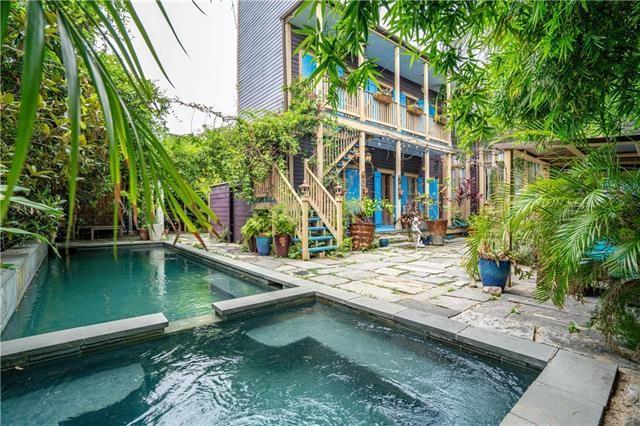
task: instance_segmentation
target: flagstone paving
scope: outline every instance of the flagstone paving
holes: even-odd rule
[[[244,251],[241,245],[224,243],[210,243],[206,246],[210,252],[232,257],[270,269],[306,279],[343,290],[449,317],[466,323],[523,338],[550,344],[600,359],[613,361],[637,370],[637,364],[612,352],[599,331],[588,327],[598,299],[587,297],[581,302],[569,299],[561,311],[549,302],[539,303],[532,297],[536,281],[514,279],[512,285],[499,297],[493,297],[483,292],[480,284],[471,279],[460,264],[465,248],[463,239],[453,239],[443,246],[432,246],[416,249],[409,244],[398,244],[368,252],[352,253],[343,257],[326,257],[304,261],[297,259],[262,257]],[[196,245],[195,240],[191,236],[181,237],[182,242]],[[571,327],[574,322],[577,327]]]

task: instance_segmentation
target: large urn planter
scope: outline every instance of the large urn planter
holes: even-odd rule
[[[258,255],[263,256],[269,256],[271,249],[271,244],[272,238],[270,237],[263,236],[259,236],[257,237],[256,238],[256,243]]]
[[[360,222],[356,223],[352,223],[349,227],[350,235],[352,239],[352,246],[353,250],[359,250],[368,249],[372,246],[374,239],[375,229],[375,225],[371,223]]]
[[[448,220],[431,220],[426,222],[428,231],[432,234],[432,245],[444,245],[447,228]]]
[[[289,235],[275,235],[274,240],[274,249],[276,256],[281,257],[288,257],[289,250],[291,242],[291,239]]]
[[[511,271],[511,262],[508,260],[498,261],[490,259],[486,259],[480,258],[478,262],[479,271],[483,287],[499,287],[504,290]]]

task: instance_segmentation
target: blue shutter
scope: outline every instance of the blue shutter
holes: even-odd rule
[[[302,76],[305,78],[309,77],[314,72],[317,67],[315,60],[313,56],[309,54],[305,54],[303,57],[302,66]]]
[[[431,179],[429,182],[429,195],[431,199],[436,201],[429,208],[429,216],[430,220],[439,220],[439,208],[438,187],[438,183],[437,179]]]
[[[401,92],[400,95],[400,105],[406,106],[407,104],[407,98],[405,93],[403,92]]]
[[[429,116],[434,117],[436,112],[435,106],[432,104],[430,104],[429,107]]]
[[[382,177],[381,173],[376,171],[374,174],[374,196],[375,200],[381,201],[382,197]],[[377,227],[382,225],[383,214],[382,209],[376,209],[374,216],[374,222]]]
[[[420,175],[417,179],[417,189],[418,195],[420,195],[424,194],[425,189],[424,184],[424,178],[421,176]],[[422,213],[424,210],[424,205],[422,204],[420,204],[419,208]]]
[[[359,171],[356,169],[347,168],[349,169],[345,169],[346,187],[346,200],[359,200],[360,196],[360,186]]]
[[[423,100],[418,100],[417,103],[418,107],[420,107],[424,112],[424,100],[422,99]]]
[[[401,178],[402,198],[401,196],[401,212],[404,210],[407,205],[408,201],[408,177],[404,175]]]
[[[368,79],[365,90],[368,92],[372,93],[376,93],[377,91],[377,87],[373,81],[374,80]]]
[[[337,69],[337,73],[339,77],[343,77],[344,75],[344,69],[342,67],[338,66]]]

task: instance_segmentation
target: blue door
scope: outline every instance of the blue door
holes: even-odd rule
[[[409,193],[408,177],[402,174],[401,179],[401,187],[402,191],[401,202],[401,207],[400,211],[401,213],[407,209],[407,208]]]
[[[417,178],[417,189],[418,195],[420,195],[424,194],[425,189],[424,184],[424,178],[421,176]],[[419,209],[422,213],[424,211],[424,207],[423,203],[420,203],[419,208]]]
[[[374,197],[376,201],[382,201],[382,174],[376,171],[374,174]],[[381,208],[375,211],[374,218],[374,222],[376,227],[382,226],[383,222],[383,213]]]
[[[435,179],[431,179],[429,182],[429,195],[431,199],[436,201],[429,207],[429,220],[439,220],[439,207],[438,202],[439,204],[438,191],[438,181]]]
[[[346,191],[346,201],[355,200],[359,200],[360,196],[360,186],[359,171],[356,169],[349,168],[345,169]]]

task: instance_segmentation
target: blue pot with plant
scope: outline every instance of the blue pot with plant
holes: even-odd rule
[[[497,260],[480,258],[478,262],[479,274],[484,287],[499,287],[504,290],[511,271],[511,261],[507,260]]]
[[[381,248],[386,247],[389,245],[389,239],[387,238],[380,238],[379,240],[379,244]]]
[[[272,240],[271,236],[269,236],[264,234],[256,237],[256,243],[258,254],[261,256],[267,256],[270,254],[271,248],[271,244]]]

